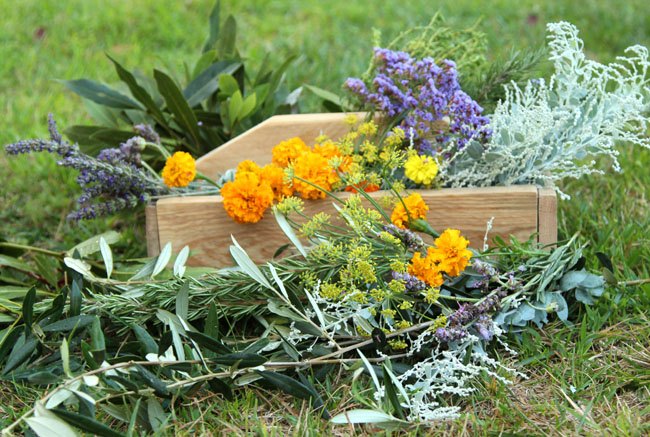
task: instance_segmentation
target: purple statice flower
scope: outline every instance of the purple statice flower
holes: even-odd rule
[[[478,304],[463,304],[453,313],[447,317],[448,323],[447,327],[437,329],[434,334],[437,339],[442,342],[447,342],[461,339],[468,335],[469,329],[473,328],[480,338],[487,341],[491,340],[494,334],[494,330],[492,321],[488,314],[499,309],[500,305],[500,297],[491,294]]]
[[[395,271],[391,271],[391,277],[395,280],[403,281],[407,292],[411,292],[416,293],[425,290],[428,286],[418,278],[408,273],[400,273]]]
[[[404,52],[379,48],[375,48],[374,55],[376,70],[374,78],[367,84],[357,78],[349,78],[344,86],[362,101],[364,105],[378,111],[384,112],[388,117],[401,119],[400,126],[407,132],[413,132],[413,140],[419,152],[423,154],[435,153],[441,146],[454,139],[460,150],[471,140],[485,142],[491,134],[488,127],[489,119],[481,115],[483,109],[461,89],[455,64],[451,61],[445,60],[438,66],[431,57],[417,60]]]
[[[83,191],[77,200],[78,209],[67,216],[71,220],[89,219],[112,214],[122,209],[135,207],[139,202],[146,202],[151,196],[168,192],[161,181],[148,175],[140,166],[140,144],[142,138],[137,137],[124,143],[118,148],[103,149],[95,158],[81,152],[77,145],[66,142],[57,130],[55,123],[50,113],[49,122],[50,141],[41,139],[22,141],[6,146],[7,153],[20,154],[45,151],[56,154],[62,158],[56,164],[78,170],[77,182]]]
[[[403,229],[398,227],[393,224],[390,224],[383,226],[384,232],[385,231],[397,238],[404,244],[407,249],[414,251],[421,251],[424,247],[424,242],[418,234],[407,229]]]

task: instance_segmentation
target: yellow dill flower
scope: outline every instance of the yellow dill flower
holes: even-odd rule
[[[344,123],[350,126],[353,126],[357,124],[358,120],[358,116],[356,114],[350,113],[352,114],[347,114],[344,118]]]
[[[403,260],[399,259],[395,259],[391,261],[389,265],[390,269],[398,273],[406,273],[407,271],[408,265]],[[399,243],[399,239],[397,239],[398,241]]]
[[[417,184],[420,184],[426,186],[430,186],[435,179],[438,173],[438,166],[434,158],[429,156],[419,155],[416,153],[411,153],[404,164],[405,176]]]
[[[388,341],[389,346],[393,349],[396,350],[403,350],[407,348],[408,346],[406,342],[402,340],[397,339],[393,339]]]
[[[376,145],[368,141],[364,141],[360,147],[360,151],[365,161],[371,164],[377,161],[378,157],[378,149]]]
[[[316,214],[308,221],[304,223],[301,227],[301,231],[305,236],[310,237],[315,236],[318,231],[322,230],[324,226],[330,222],[331,216],[323,212],[321,212]]]
[[[381,310],[381,315],[388,318],[394,318],[396,314],[396,311],[392,309],[385,309]]]
[[[467,266],[472,256],[472,252],[467,249],[469,241],[460,235],[460,231],[456,229],[446,229],[435,241],[435,248],[429,248],[430,254],[435,261],[439,263],[439,269],[452,277],[458,276]]]
[[[383,231],[379,233],[379,237],[383,242],[397,246],[401,245],[401,241],[398,238],[391,234],[385,231]]]
[[[329,164],[327,159],[318,153],[310,152],[306,152],[297,158],[293,164],[294,179],[293,182],[295,190],[305,199],[317,199],[326,197],[326,191],[332,190],[332,185],[339,180],[338,176],[334,170]]]
[[[355,302],[362,304],[367,304],[368,302],[368,296],[360,291],[357,291],[350,296],[350,299]]]
[[[274,197],[272,187],[265,181],[261,180],[259,176],[251,172],[244,172],[237,177],[234,181],[228,182],[221,187],[221,195],[223,198],[223,205],[229,216],[239,223],[255,223],[261,220],[266,209],[271,206]]]
[[[410,321],[404,320],[399,320],[401,321],[397,321],[394,325],[396,329],[400,330],[408,328],[412,326],[412,324]]]
[[[439,288],[428,288],[425,292],[424,298],[427,303],[431,304],[435,303],[438,299],[440,295],[440,291]]]
[[[387,136],[384,142],[386,146],[391,147],[396,147],[402,144],[405,138],[405,134],[404,130],[398,127],[392,128],[391,134]]]
[[[406,228],[409,222],[418,219],[426,219],[426,213],[429,209],[419,193],[414,193],[403,199],[403,202],[398,202],[391,215],[391,220],[394,225],[400,228]]]
[[[236,169],[235,177],[240,174],[244,173],[249,172],[253,173],[259,176],[262,169],[254,161],[250,160],[244,160],[239,163]]]
[[[306,271],[300,274],[300,278],[302,282],[304,287],[308,288],[312,288],[316,285],[318,280],[318,277],[314,272],[310,271]]]
[[[417,277],[431,287],[439,287],[444,281],[443,277],[434,258],[428,255],[423,258],[420,252],[416,252],[411,259],[411,263],[408,268],[408,273]],[[433,248],[429,248],[430,251]]]
[[[395,294],[401,294],[405,292],[406,291],[406,287],[404,282],[400,280],[398,280],[392,279],[388,284],[388,288]]]
[[[309,148],[300,137],[295,137],[281,142],[272,149],[272,162],[281,167],[285,167],[288,165],[304,153],[308,152]]]
[[[402,301],[398,307],[399,309],[404,310],[408,310],[412,308],[413,308],[413,303],[409,301],[405,300],[403,301]]]
[[[282,214],[287,215],[292,212],[296,211],[297,212],[302,212],[304,208],[304,202],[300,199],[294,196],[289,196],[291,197],[286,197],[281,200],[276,206],[277,210]]]
[[[381,289],[375,288],[370,291],[370,295],[375,301],[380,302],[384,300],[386,295],[384,291]]]
[[[162,171],[162,177],[165,184],[166,185],[171,188],[176,187],[186,187],[189,183],[193,181],[196,176],[196,164],[194,159],[189,153],[180,151],[167,158],[165,165]]]
[[[377,315],[377,311],[375,307],[371,307],[367,309],[369,310],[368,311],[373,317]]]
[[[369,333],[363,328],[359,325],[357,325],[356,328],[357,333],[362,337],[370,337],[370,333]]]
[[[366,136],[370,136],[375,135],[378,129],[378,128],[377,124],[371,121],[370,122],[366,122],[361,124],[358,128],[357,131],[361,134]]]
[[[332,300],[336,300],[340,298],[342,293],[341,289],[338,285],[330,283],[323,283],[320,287],[319,292],[320,296],[326,299]]]
[[[434,331],[439,328],[445,327],[447,324],[447,317],[444,315],[440,315],[434,320],[434,324],[431,326],[430,330]]]

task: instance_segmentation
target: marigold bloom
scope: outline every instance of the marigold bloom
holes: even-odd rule
[[[259,175],[263,181],[268,182],[272,189],[276,200],[280,200],[284,198],[292,195],[294,190],[292,186],[286,183],[284,179],[284,169],[274,164],[269,164],[260,169]]]
[[[309,151],[309,148],[300,137],[295,137],[281,142],[272,149],[272,162],[281,167],[286,167],[297,158],[303,154]]]
[[[404,164],[405,176],[417,184],[428,186],[432,184],[438,173],[438,166],[433,157],[415,154],[411,154]]]
[[[458,276],[467,266],[472,256],[472,252],[467,249],[469,241],[460,235],[460,231],[456,229],[446,229],[435,241],[435,247],[430,249],[431,255],[439,264],[439,269],[452,277]]]
[[[343,154],[337,144],[331,141],[326,141],[321,144],[315,144],[313,148],[313,152],[318,154],[322,156],[328,160],[328,162],[334,158],[339,158],[340,164],[338,170],[342,172],[347,172],[352,164],[352,158]]]
[[[259,176],[261,173],[261,169],[258,164],[251,160],[244,160],[239,163],[236,169],[236,176],[243,173],[250,172],[257,174]]]
[[[313,199],[324,198],[326,195],[325,191],[330,191],[333,184],[339,180],[338,176],[334,170],[329,164],[327,159],[318,153],[312,152],[307,152],[296,159],[293,166],[293,172],[295,177],[296,176],[309,182],[298,179],[293,179],[293,184],[296,192],[306,199]]]
[[[168,157],[162,172],[162,177],[165,184],[169,187],[186,187],[189,183],[193,181],[196,176],[196,166],[194,158],[188,153],[179,151]]]
[[[398,202],[391,215],[391,220],[394,225],[405,230],[409,222],[409,214],[410,216],[410,220],[426,219],[426,213],[429,209],[419,193],[415,193],[403,199],[403,202]]]
[[[378,191],[380,189],[379,185],[367,182],[369,181],[364,181],[366,180],[354,185],[355,186],[351,185],[346,186],[345,191],[349,192],[358,193],[358,189],[361,189],[367,193]]]
[[[442,274],[438,267],[437,261],[431,254],[432,247],[427,250],[427,256],[423,258],[420,252],[416,252],[412,258],[411,263],[408,268],[408,273],[416,277],[431,287],[440,287],[444,281]]]
[[[257,175],[251,172],[243,172],[233,181],[225,183],[221,189],[221,195],[223,198],[223,206],[229,216],[239,223],[255,223],[262,219],[265,211],[272,204],[274,195],[273,191],[269,183],[263,180]]]

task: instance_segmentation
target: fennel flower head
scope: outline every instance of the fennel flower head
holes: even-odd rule
[[[189,153],[179,151],[168,157],[162,172],[162,177],[165,184],[166,185],[171,188],[176,187],[186,187],[189,183],[193,181],[196,176],[196,164],[194,158]]]

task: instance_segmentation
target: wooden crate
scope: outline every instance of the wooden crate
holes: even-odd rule
[[[220,267],[232,265],[229,250],[232,234],[255,261],[262,262],[269,260],[281,245],[286,244],[288,240],[269,211],[261,221],[255,224],[237,224],[225,213],[220,195],[164,198],[146,207],[146,223],[148,254],[155,256],[167,242],[171,242],[176,252],[188,244],[193,253],[188,264]],[[460,229],[469,240],[472,247],[482,248],[487,221],[494,217],[491,237],[497,235],[504,237],[512,235],[524,240],[536,232],[540,243],[555,243],[557,236],[556,198],[554,190],[532,186],[501,187],[418,190],[429,207],[428,220],[435,229],[441,231],[449,227]],[[279,142],[298,135],[308,144],[312,144],[315,138],[322,134],[337,138],[349,131],[344,119],[345,113],[274,116],[197,160],[197,170],[213,178],[236,166],[241,160],[250,159],[262,166],[271,162],[271,149]],[[323,210],[335,215],[332,198],[315,201],[305,201],[305,212],[310,215]],[[375,199],[387,194],[380,191],[371,194]],[[340,193],[341,197],[346,198],[351,193]]]

